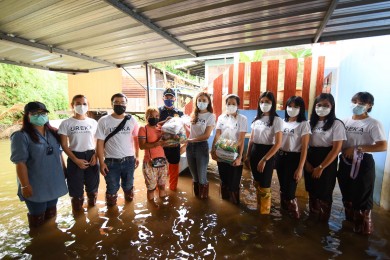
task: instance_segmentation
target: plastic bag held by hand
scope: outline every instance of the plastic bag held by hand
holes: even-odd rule
[[[186,133],[184,128],[185,120],[187,120],[187,118],[174,117],[170,119],[162,126],[161,130],[162,132],[162,138],[165,142],[165,146],[175,146],[177,145],[185,142],[187,138]]]
[[[233,117],[229,117],[224,126],[223,125],[222,133],[219,138],[215,145],[216,150],[216,154],[219,160],[222,161],[226,162],[231,163],[238,157],[238,148],[236,132],[237,120]]]

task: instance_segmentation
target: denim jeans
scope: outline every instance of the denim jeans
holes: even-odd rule
[[[209,163],[209,152],[208,141],[203,141],[205,142],[188,143],[186,150],[186,154],[189,168],[193,178],[193,182],[198,182],[203,185],[208,183],[207,178],[207,167]]]
[[[58,198],[53,200],[45,202],[33,202],[26,199],[24,201],[28,209],[30,215],[39,215],[45,213],[45,211],[49,208],[56,206],[58,201]]]
[[[121,162],[115,162],[106,159],[105,162],[109,170],[109,171],[105,177],[106,185],[106,193],[112,195],[116,194],[121,186],[124,191],[128,191],[132,189],[134,181],[134,174],[135,160],[133,156],[128,159]]]

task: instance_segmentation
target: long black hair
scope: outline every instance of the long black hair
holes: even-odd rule
[[[39,143],[39,137],[32,123],[30,122],[29,117],[29,113],[25,113],[23,116],[23,122],[21,130],[22,131],[26,132],[34,143]],[[57,132],[59,130],[51,126],[49,122],[47,122],[44,126],[46,131],[47,129],[57,140],[60,144],[60,138]]]
[[[329,93],[322,93],[318,96],[317,96],[313,104],[310,119],[310,123],[311,129],[313,129],[319,121],[319,117],[315,111],[316,106],[320,101],[327,100],[331,105],[331,110],[329,114],[325,117],[325,123],[322,130],[326,131],[331,128],[334,123],[335,120],[337,119],[335,113],[335,103],[333,95]]]
[[[258,100],[258,105],[256,118],[253,121],[253,122],[257,120],[262,118],[263,114],[263,113],[260,108],[260,101],[263,97],[267,97],[270,101],[271,99],[272,105],[271,109],[269,112],[269,122],[268,126],[272,126],[274,121],[274,118],[278,116],[276,112],[276,101],[273,93],[269,91],[266,91],[261,94]]]
[[[292,103],[294,103],[297,107],[298,105],[300,110],[297,118],[297,122],[299,122],[306,121],[305,108],[305,104],[303,98],[299,96],[291,96],[287,101],[285,107],[285,120],[287,123],[290,117],[287,112],[287,107]]]

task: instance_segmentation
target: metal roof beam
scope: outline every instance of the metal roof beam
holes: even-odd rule
[[[336,8],[337,4],[338,4],[339,0],[333,0],[329,7],[321,24],[317,31],[317,32],[313,40],[313,43],[317,43],[323,32],[333,13]]]
[[[113,67],[118,67],[116,64],[103,60],[92,57],[82,54],[67,50],[62,49],[36,42],[34,42],[15,36],[1,32],[0,33],[0,40],[3,40],[22,45],[32,47],[38,49],[45,50],[51,53],[56,53],[74,57],[81,59],[90,61],[106,65]]]
[[[197,53],[193,50],[188,47],[171,35],[156,25],[148,19],[143,16],[139,14],[128,6],[117,0],[104,0],[108,3],[119,10],[125,13],[136,20],[152,30],[161,36],[174,44],[189,53],[192,57],[197,57]]]
[[[13,61],[5,59],[1,59],[0,57],[0,63],[8,64],[13,65],[21,66],[37,69],[45,70],[49,70],[49,68],[42,66],[30,64],[22,62]]]

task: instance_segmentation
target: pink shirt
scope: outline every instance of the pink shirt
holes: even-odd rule
[[[148,126],[144,126],[139,129],[138,136],[139,139],[144,139],[149,143],[153,143],[161,139],[161,128],[159,127],[152,127]],[[164,152],[162,146],[158,146],[153,148],[147,149],[145,149],[144,157],[144,161],[149,161],[152,159],[159,157],[165,157]],[[147,131],[146,132],[145,129],[147,127]],[[147,132],[147,139],[146,137],[146,133]]]

